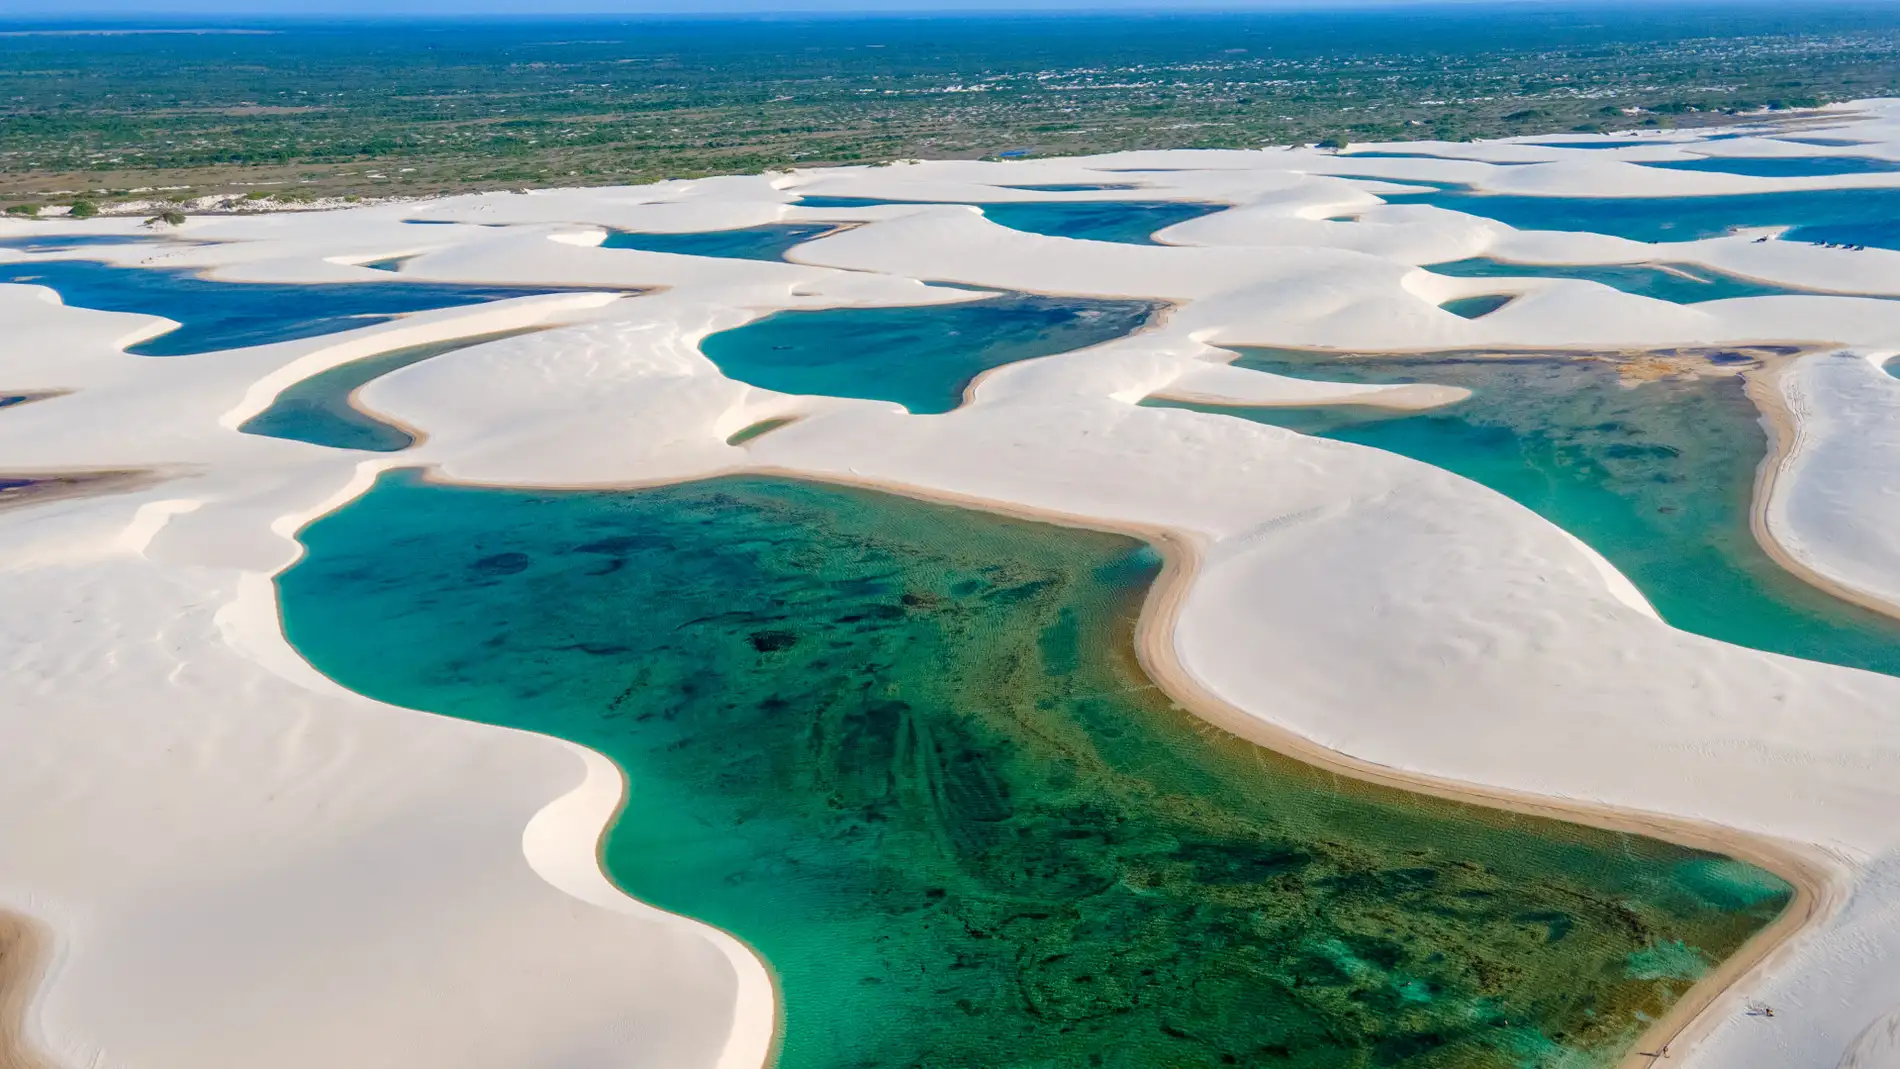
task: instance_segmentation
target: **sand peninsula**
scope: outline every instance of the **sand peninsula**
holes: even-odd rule
[[[1380,351],[1796,347],[1806,353],[1763,384],[1786,432],[1757,500],[1760,535],[1792,564],[1874,605],[1900,590],[1900,536],[1888,519],[1900,382],[1880,367],[1900,338],[1900,251],[1771,239],[1790,219],[1673,243],[1512,226],[1444,207],[1382,201],[1446,182],[1507,196],[1716,198],[1900,190],[1894,173],[1774,179],[1643,165],[1709,157],[1900,156],[1900,103],[1840,106],[1822,126],[1842,147],[1749,136],[1653,135],[1612,151],[1517,143],[1408,145],[1409,159],[1299,150],[1159,152],[1007,163],[950,162],[470,197],[292,216],[199,218],[150,240],[55,253],[128,269],[175,268],[229,281],[588,287],[421,312],[333,333],[171,358],[125,353],[194,313],[103,311],[29,282],[1,286],[0,395],[39,398],[0,410],[0,471],[165,473],[0,512],[8,613],[0,645],[14,697],[0,716],[0,911],[34,934],[28,963],[0,962],[1,1057],[60,1065],[627,1063],[752,1068],[768,1059],[775,1026],[771,975],[736,939],[622,896],[601,873],[596,847],[623,794],[613,765],[563,742],[385,706],[345,691],[307,666],[284,638],[271,578],[295,560],[300,526],[352,500],[389,467],[430,467],[443,479],[502,486],[641,486],[737,471],[783,472],[1153,537],[1173,565],[1144,612],[1143,664],[1184,705],[1232,731],[1342,773],[1716,848],[1781,872],[1802,892],[1783,922],[1695,989],[1650,1035],[1679,1066],[1887,1065],[1900,1006],[1899,680],[1722,644],[1668,627],[1629,582],[1578,540],[1496,493],[1413,460],[1215,415],[1137,406],[1157,393],[1244,404],[1445,404],[1457,392],[1318,384],[1225,366],[1230,344]],[[1126,338],[982,372],[951,413],[916,417],[888,401],[772,393],[724,375],[697,343],[779,311],[966,303],[996,291],[1168,303],[1170,313]],[[546,328],[456,350],[369,382],[350,402],[415,434],[411,449],[379,455],[239,432],[287,387],[356,358],[527,327]],[[1152,246],[1054,237],[993,223],[972,203],[1128,200],[1131,190],[1041,193],[1023,185],[1137,185],[1139,198],[1229,205],[1158,232]],[[1576,278],[1455,278],[1424,267],[1479,256],[1536,265],[1682,264],[1808,292],[1677,305]],[[853,223],[767,261],[600,247],[612,230],[684,233],[782,224]],[[153,236],[127,221],[4,223],[5,232]],[[1512,299],[1473,319],[1442,306],[1485,295]],[[792,421],[735,445],[728,440],[767,420]],[[884,203],[801,207],[806,195]],[[9,268],[46,254],[0,252]]]

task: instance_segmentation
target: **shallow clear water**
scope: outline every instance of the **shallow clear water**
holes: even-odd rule
[[[1485,258],[1473,259],[1429,265],[1424,269],[1438,274],[1459,277],[1527,277],[1580,279],[1597,282],[1631,294],[1683,304],[1734,298],[1811,293],[1714,271],[1698,264],[1543,265],[1514,263]]]
[[[1515,295],[1505,294],[1490,294],[1454,299],[1439,305],[1443,310],[1466,319],[1478,319],[1497,311],[1515,299]]]
[[[986,217],[1004,227],[1050,236],[1130,244],[1158,245],[1151,235],[1162,229],[1230,207],[1224,204],[1129,200],[1125,201],[1077,201],[976,203]],[[851,208],[919,202],[894,201],[864,198],[807,196],[795,202],[800,206],[814,208]]]
[[[733,330],[714,334],[701,341],[700,350],[731,378],[778,392],[892,400],[915,414],[946,413],[961,403],[965,389],[980,373],[1002,365],[1083,348],[1119,338],[1140,329],[1161,306],[1150,302],[1047,297],[1017,294],[947,305],[778,312]]]
[[[177,356],[305,338],[368,326],[407,312],[465,305],[560,290],[556,287],[530,288],[408,281],[363,283],[286,284],[213,281],[187,271],[115,266],[89,260],[0,264],[0,283],[18,282],[51,287],[70,306],[162,316],[181,322],[179,328],[128,348],[126,352],[150,356]]]
[[[1440,159],[1464,159],[1460,157],[1445,156],[1438,153],[1370,150],[1364,151],[1354,150],[1335,154],[1335,159]]]
[[[1862,140],[1855,139],[1820,137],[1781,137],[1774,139],[1786,142],[1825,147],[1850,147],[1867,145],[1875,143]]]
[[[1645,145],[1652,145],[1669,143],[1656,138],[1628,138],[1624,139],[1604,138],[1599,140],[1587,140],[1567,141],[1561,140],[1524,142],[1524,144],[1540,147],[1589,150],[1613,149]]]
[[[1076,192],[1133,190],[1142,188],[1138,185],[1123,183],[1075,183],[1067,184],[1013,185],[1002,187],[1016,190],[1046,192]]]
[[[1336,357],[1303,352],[1247,349],[1235,364],[1278,374],[1345,382],[1433,382],[1472,389],[1472,399],[1416,415],[1362,406],[1298,409],[1171,405],[1213,411],[1400,453],[1471,478],[1522,503],[1589,544],[1629,577],[1668,622],[1682,629],[1753,648],[1900,676],[1900,622],[1836,599],[1783,570],[1761,549],[1749,528],[1755,473],[1770,443],[1736,376],[1673,378],[1627,387],[1616,362],[1544,355],[1511,359],[1453,354]]]
[[[352,395],[366,384],[396,370],[450,352],[521,333],[517,331],[464,338],[399,349],[374,356],[357,359],[299,381],[279,393],[267,409],[238,426],[242,433],[300,441],[327,447],[385,452],[401,451],[417,441],[408,431],[370,415],[350,404]]]
[[[838,223],[782,223],[731,230],[688,233],[652,233],[629,231],[612,231],[602,243],[602,248],[622,248],[687,255],[762,260],[784,260],[786,252],[795,246],[843,229]]]
[[[1716,196],[1606,198],[1550,197],[1479,193],[1464,187],[1413,194],[1380,194],[1381,199],[1394,204],[1427,204],[1492,219],[1523,230],[1589,231],[1644,241],[1687,241],[1719,236],[1741,228],[1786,226],[1792,228],[1783,239],[1900,248],[1900,188],[1841,189]]]
[[[1659,162],[1644,162],[1642,166],[1664,169],[1732,174],[1759,177],[1819,177],[1900,171],[1900,164],[1893,161],[1868,157],[1710,157],[1701,159]]]
[[[1786,885],[1746,865],[1644,839],[1494,813],[1341,780],[1230,738],[1172,705],[1135,664],[1131,628],[1159,562],[1152,549],[1125,539],[817,484],[739,477],[635,492],[538,492],[434,486],[400,472],[302,533],[308,553],[279,580],[287,635],[332,679],[384,701],[557,735],[603,751],[627,772],[627,803],[604,843],[605,868],[635,896],[737,933],[771,963],[784,1001],[782,1069],[998,1066],[1143,1068],[1223,1065],[1505,1067],[1607,1065],[1677,994],[1781,908]]]
[[[0,248],[31,252],[59,252],[91,247],[146,243],[164,239],[158,235],[118,235],[41,234],[6,238],[0,238]]]

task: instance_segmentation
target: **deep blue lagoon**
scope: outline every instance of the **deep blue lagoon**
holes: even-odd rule
[[[69,305],[100,310],[162,316],[181,322],[178,328],[127,348],[128,353],[150,356],[180,356],[319,336],[384,322],[405,313],[560,291],[560,287],[521,287],[410,281],[294,284],[213,281],[186,270],[122,267],[91,261],[75,260],[0,264],[0,282],[50,286]]]

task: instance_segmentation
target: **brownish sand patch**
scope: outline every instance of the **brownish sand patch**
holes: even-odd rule
[[[42,925],[22,915],[0,912],[0,1069],[51,1069],[51,1064],[30,1047],[25,1038],[27,1011],[43,979],[51,954],[51,936]]]
[[[108,470],[37,473],[15,473],[0,471],[0,512],[58,500],[125,492],[155,485],[165,477],[157,471],[145,469],[113,469]]]

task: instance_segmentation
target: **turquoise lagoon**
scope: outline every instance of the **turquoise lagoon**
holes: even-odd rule
[[[1677,375],[1631,384],[1626,361],[1561,354],[1485,355],[1481,354],[1351,355],[1245,348],[1235,365],[1295,377],[1362,383],[1432,382],[1471,389],[1471,399],[1418,414],[1358,405],[1293,408],[1207,406],[1152,400],[1148,404],[1216,412],[1394,452],[1452,471],[1515,499],[1590,544],[1635,583],[1666,621],[1687,631],[1758,649],[1900,676],[1900,622],[1835,598],[1786,572],[1762,550],[1750,527],[1756,470],[1770,446],[1758,413],[1734,371],[1753,365],[1751,354],[1731,353],[1687,360],[1705,365],[1703,374]]]
[[[1689,160],[1645,162],[1640,165],[1663,169],[1732,174],[1757,177],[1822,177],[1869,173],[1886,173],[1900,171],[1900,162],[1870,157],[1706,157]]]
[[[410,432],[364,412],[351,402],[356,392],[370,382],[399,369],[450,352],[529,331],[517,331],[462,338],[399,349],[354,360],[296,382],[279,393],[267,409],[238,426],[242,433],[300,441],[325,447],[385,452],[399,451],[413,445],[416,439]]]
[[[1697,264],[1653,263],[1586,265],[1544,265],[1517,263],[1487,258],[1475,258],[1425,266],[1426,271],[1456,277],[1514,278],[1562,278],[1594,281],[1628,293],[1683,305],[1733,298],[1814,293],[1722,273]]]
[[[1152,235],[1161,229],[1228,208],[1226,204],[1189,202],[1129,200],[1125,201],[1063,201],[975,203],[989,220],[1012,229],[1049,236],[1129,244],[1156,245]],[[863,198],[810,196],[798,199],[798,206],[819,209],[838,209],[921,203]]]
[[[1460,186],[1413,194],[1378,194],[1391,204],[1426,204],[1492,219],[1522,230],[1588,231],[1648,242],[1688,241],[1720,236],[1742,228],[1789,227],[1784,240],[1866,245],[1900,250],[1900,187],[1820,190],[1742,195],[1602,198],[1492,194]],[[1404,184],[1426,184],[1407,179]]]
[[[736,329],[714,334],[701,341],[700,350],[730,378],[780,392],[896,401],[914,414],[944,413],[958,407],[969,384],[983,372],[1002,365],[1092,346],[1130,334],[1146,325],[1162,305],[1149,302],[1005,294],[997,297],[943,305],[778,312]]]
[[[1505,294],[1490,294],[1454,299],[1439,305],[1444,310],[1465,319],[1479,319],[1501,309],[1515,299],[1515,295]]]
[[[39,253],[74,251],[87,248],[147,243],[163,240],[160,235],[113,234],[109,235],[48,233],[4,238],[0,238],[0,249]]]
[[[55,260],[0,264],[0,283],[25,283],[53,288],[69,306],[161,316],[180,321],[179,328],[127,348],[128,353],[151,356],[177,356],[312,337],[384,322],[400,314],[558,291],[561,287],[533,288],[410,281],[292,284],[215,281],[184,270],[124,267],[83,260]]]
[[[1353,782],[1248,745],[1187,714],[1145,677],[1134,656],[1134,623],[1161,561],[1140,541],[788,479],[730,478],[632,492],[538,491],[442,486],[400,471],[300,535],[308,553],[278,580],[287,637],[316,667],[349,688],[392,703],[560,736],[604,752],[626,772],[628,796],[602,847],[606,871],[632,895],[738,934],[771,964],[783,1003],[780,1069],[997,1066],[1126,1069],[1249,1067],[1605,1067],[1697,977],[1780,911],[1789,888],[1752,866],[1647,839],[1479,809]]]
[[[1079,192],[1124,191],[1141,189],[1140,185],[1125,183],[1071,183],[1069,184],[1043,184],[1013,185],[1002,187],[1016,190],[1042,192]]]
[[[778,223],[730,230],[680,233],[656,233],[618,230],[610,233],[600,247],[633,249],[674,254],[775,261],[782,261],[789,250],[798,245],[849,228],[849,224],[827,223]]]

